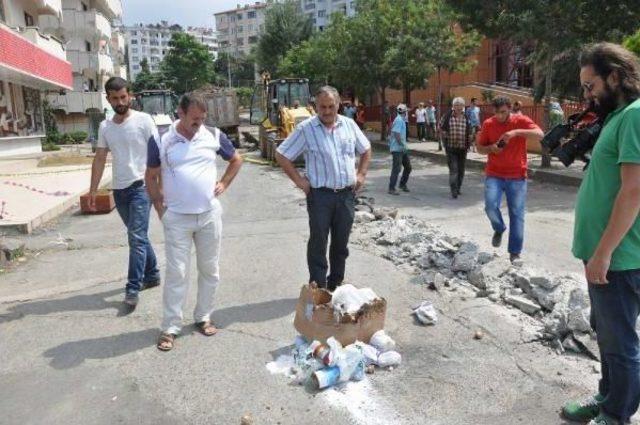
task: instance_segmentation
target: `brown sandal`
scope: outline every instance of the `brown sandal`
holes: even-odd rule
[[[163,332],[158,339],[157,345],[156,345],[159,350],[164,351],[169,351],[174,348],[176,335],[169,333],[167,333]]]
[[[196,322],[196,327],[200,333],[206,336],[211,336],[215,335],[218,331],[218,330],[213,324],[211,321],[205,321],[201,322]]]

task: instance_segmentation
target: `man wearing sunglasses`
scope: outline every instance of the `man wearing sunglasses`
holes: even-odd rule
[[[582,401],[568,402],[563,408],[563,414],[568,419],[596,425],[626,424],[637,410],[640,402],[640,350],[638,336],[635,328],[640,309],[640,197],[640,66],[636,56],[619,45],[608,43],[600,43],[586,47],[580,58],[580,78],[585,98],[593,104],[604,125],[592,152],[592,157],[578,193],[575,210],[573,254],[585,263],[585,272],[591,304],[591,326],[597,332],[602,374],[597,393]]]

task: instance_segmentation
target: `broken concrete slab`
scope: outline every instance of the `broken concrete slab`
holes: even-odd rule
[[[538,312],[542,308],[536,302],[527,298],[523,296],[507,295],[503,298],[505,302],[517,308],[527,314],[532,315]]]

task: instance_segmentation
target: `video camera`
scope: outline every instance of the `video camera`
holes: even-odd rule
[[[579,125],[586,115],[592,112],[591,106],[582,112],[570,116],[566,124],[560,124],[556,126],[547,133],[541,141],[541,143],[551,154],[555,156],[568,168],[576,158],[582,160],[588,165],[590,158],[587,152],[591,151],[596,142],[602,128],[602,120],[598,118],[582,127]],[[566,142],[562,144],[562,140],[568,137],[572,137]]]

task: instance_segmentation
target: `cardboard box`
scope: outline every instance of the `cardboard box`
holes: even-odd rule
[[[331,293],[323,289],[319,289],[314,286],[304,285],[301,290],[300,296],[296,308],[296,313],[294,321],[294,326],[298,332],[310,341],[317,340],[325,343],[326,339],[332,336],[344,346],[348,345],[358,340],[368,343],[372,335],[379,330],[384,329],[384,325],[386,313],[386,300],[382,299],[365,307],[356,315],[344,315],[337,318],[333,309],[329,303],[331,299]]]

